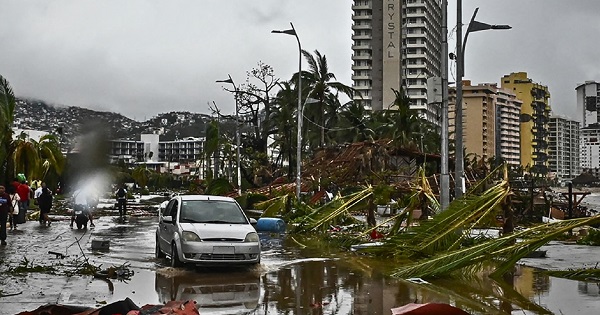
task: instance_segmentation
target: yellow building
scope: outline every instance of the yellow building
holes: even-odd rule
[[[520,144],[521,154],[521,165],[532,172],[546,174],[548,171],[548,129],[549,117],[551,109],[549,103],[550,94],[547,87],[543,85],[535,83],[528,77],[526,72],[516,72],[502,77],[501,82],[501,87],[505,89],[511,90],[515,93],[516,97],[523,101],[521,108]]]

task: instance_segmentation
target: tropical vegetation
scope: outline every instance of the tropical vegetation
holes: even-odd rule
[[[7,79],[0,75],[0,172],[3,182],[7,183],[17,176],[17,174],[24,174],[28,180],[38,179],[47,182],[53,186],[57,184],[65,166],[65,158],[60,150],[60,144],[55,135],[44,135],[37,141],[29,137],[24,133],[15,136],[13,130],[16,101],[13,90]]]

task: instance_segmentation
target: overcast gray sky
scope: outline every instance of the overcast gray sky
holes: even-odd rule
[[[233,98],[214,80],[225,79],[229,73],[238,84],[245,80],[246,73],[261,61],[274,67],[277,78],[287,79],[297,70],[298,52],[294,37],[281,34],[270,34],[271,29],[289,29],[289,22],[293,22],[305,50],[318,50],[328,58],[330,69],[341,82],[351,85],[351,4],[350,0],[151,0],[1,0],[0,5],[0,73],[10,81],[17,96],[38,98],[56,104],[71,105],[118,112],[137,120],[144,120],[163,112],[176,110],[209,113],[208,103],[214,101],[226,112],[233,112]],[[470,34],[466,55],[465,78],[477,82],[499,82],[501,75],[525,70],[534,81],[550,87],[552,109],[558,114],[571,116],[575,106],[575,86],[586,80],[600,80],[600,70],[597,49],[600,32],[600,0],[566,0],[463,0],[463,22],[468,23],[475,7],[480,6],[477,20],[492,24],[510,24],[514,29],[507,31],[489,31]],[[449,8],[450,32],[455,28],[456,8],[452,3]],[[455,34],[450,33],[450,51],[454,50]],[[452,67],[449,81],[454,80]]]

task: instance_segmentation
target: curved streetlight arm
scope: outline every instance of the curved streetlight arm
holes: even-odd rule
[[[466,31],[463,42],[462,47],[462,56],[461,65],[463,68],[463,76],[464,74],[464,54],[466,47],[468,37],[469,33],[474,32],[486,30],[505,30],[513,28],[509,25],[503,25],[505,24],[497,25],[493,25],[481,22],[474,20],[478,12],[479,8],[476,8],[471,19]]]
[[[461,58],[461,70],[464,76],[464,54],[466,47],[468,37],[469,33],[474,30],[472,30],[472,26],[475,20],[475,18],[478,12],[479,8],[477,7],[474,12],[467,28],[467,31],[465,32],[464,39],[462,45],[462,52],[459,57]]]

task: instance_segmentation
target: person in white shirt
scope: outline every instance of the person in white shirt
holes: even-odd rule
[[[34,198],[37,204],[39,205],[39,203],[38,199],[42,194],[43,188],[47,187],[45,182],[42,182],[39,186],[34,192]],[[43,215],[42,217],[41,212],[40,210],[39,223],[42,224],[43,222]]]
[[[42,182],[40,186],[34,191],[34,198],[37,200],[38,197],[41,196],[43,188],[47,187],[45,182]]]

